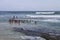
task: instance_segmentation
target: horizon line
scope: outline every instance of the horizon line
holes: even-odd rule
[[[57,12],[55,11],[28,11],[30,12]],[[24,12],[28,12],[26,11],[24,11]],[[0,12],[2,12],[1,10]],[[5,10],[5,12],[6,12],[6,11]],[[23,11],[22,11],[22,12],[23,12]]]

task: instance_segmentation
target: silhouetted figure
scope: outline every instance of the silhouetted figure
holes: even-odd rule
[[[14,15],[12,19],[15,19],[15,17]]]
[[[35,24],[37,24],[37,21],[35,21]]]

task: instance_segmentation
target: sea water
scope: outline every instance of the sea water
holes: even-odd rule
[[[56,18],[56,20],[55,19],[45,19],[44,21],[43,19],[41,20],[41,19],[38,19],[39,20],[36,25],[35,24],[21,24],[21,25],[18,25],[18,24],[9,24],[8,20],[14,16],[20,17],[19,18],[23,18],[23,17],[26,17],[26,15],[38,15],[35,12],[7,12],[7,11],[5,12],[4,10],[3,12],[0,12],[0,40],[23,40],[21,39],[21,36],[27,36],[24,34],[21,33],[21,32],[16,32],[12,30],[13,27],[23,27],[23,26],[28,26],[24,28],[30,27],[29,29],[31,28],[31,26],[33,26],[32,28],[35,30],[35,29],[41,29],[42,30],[42,32],[48,32],[53,30],[55,30],[54,32],[56,32],[56,33],[60,34],[60,19],[58,19]],[[42,40],[44,40],[43,38]],[[34,28],[36,28],[34,29]],[[46,30],[44,31],[44,30]],[[53,14],[54,15],[54,14]],[[56,14],[57,15],[57,14]],[[56,20],[57,20],[57,21]]]

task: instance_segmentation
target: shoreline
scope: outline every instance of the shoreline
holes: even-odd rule
[[[16,28],[13,28],[14,31],[24,33],[25,35],[32,36],[39,36],[46,39],[47,40],[60,40],[60,34],[58,35],[51,33],[49,33],[39,32],[31,30],[23,30],[25,29],[14,27]]]

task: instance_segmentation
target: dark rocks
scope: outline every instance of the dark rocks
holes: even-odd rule
[[[19,28],[15,27],[14,28],[13,27],[14,31],[21,32],[29,36],[40,36],[46,39],[47,40],[60,40],[60,34],[58,34],[59,32],[56,33],[56,32],[52,30],[53,31],[47,32],[45,30],[45,32],[41,30],[41,32],[32,30],[24,30],[23,28]]]

